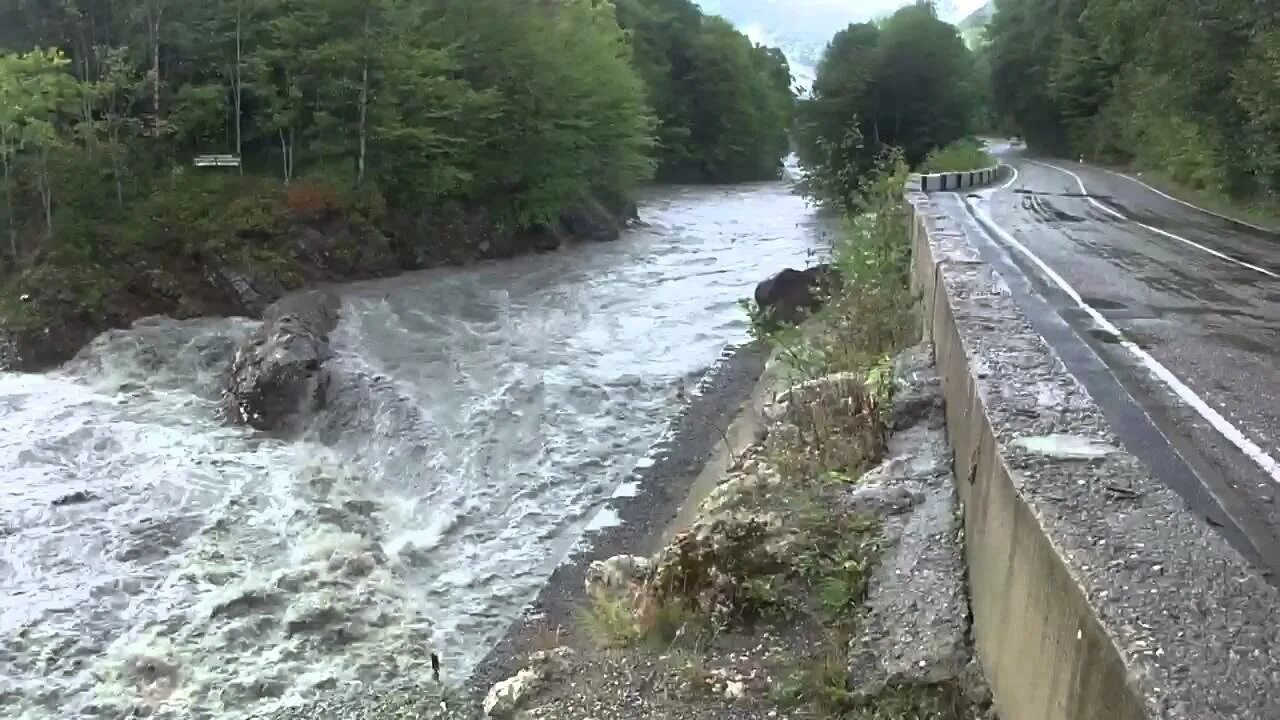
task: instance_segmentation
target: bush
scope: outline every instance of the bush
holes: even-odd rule
[[[285,193],[285,204],[291,214],[295,216],[305,218],[316,217],[341,210],[342,204],[338,191],[331,185],[315,181],[298,181],[288,187]]]
[[[932,151],[920,166],[920,171],[925,173],[948,172],[962,172],[987,168],[996,164],[996,160],[975,140],[966,139]]]

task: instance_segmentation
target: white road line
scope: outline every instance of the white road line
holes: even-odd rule
[[[1275,279],[1280,279],[1280,274],[1259,266],[1238,259],[1204,245],[1169,232],[1126,217],[1118,211],[1090,197],[1082,179],[1072,171],[1047,163],[1029,160],[1028,162],[1061,172],[1073,178],[1078,185],[1082,194],[1089,203],[1119,219],[1125,220],[1156,234],[1175,240],[1219,258]]]
[[[1118,338],[1122,347],[1130,353],[1180,398],[1194,409],[1214,428],[1262,469],[1275,483],[1280,484],[1280,464],[1178,378],[1175,374],[1134,342],[1126,339],[1118,327],[1105,318],[1100,312],[1085,302],[1080,294],[1063,278],[1024,245],[994,222],[984,209],[969,205],[986,226],[996,232],[1002,242],[1022,254],[1090,316],[1099,327]]]
[[[997,189],[1001,190],[1005,190],[1012,186],[1017,180],[1020,174],[1016,167],[1009,165],[1003,165],[1009,168],[1013,173],[1011,178],[1004,184]]]
[[[1105,168],[1097,168],[1103,171],[1115,176],[1137,184],[1158,195],[1192,209],[1239,225],[1270,234],[1275,234],[1278,230],[1258,225],[1207,209],[1168,194],[1153,186],[1132,176]]]
[[[1019,172],[1016,167],[1004,163],[1000,163],[999,167],[1007,168],[1012,172],[1012,176],[1009,180],[999,187],[991,186],[972,188],[971,194],[987,197],[996,192],[1006,190],[1014,184],[1019,177]]]

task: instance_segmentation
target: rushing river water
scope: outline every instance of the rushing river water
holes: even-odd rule
[[[660,436],[678,404],[678,387],[693,383],[728,345],[745,340],[747,327],[738,304],[767,273],[807,262],[826,227],[785,184],[654,189],[640,206],[645,223],[619,241],[462,269],[432,271],[342,287],[343,318],[333,337],[339,400],[313,419],[307,437],[290,443],[219,425],[214,416],[220,376],[235,342],[254,328],[246,319],[148,320],[101,337],[62,370],[42,375],[0,374],[0,713],[6,719],[157,717],[234,719],[324,694],[366,691],[405,675],[427,677],[428,651],[439,649],[455,674],[480,658],[582,533],[584,527]]]

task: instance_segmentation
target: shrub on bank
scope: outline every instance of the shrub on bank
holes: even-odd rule
[[[927,173],[952,172],[961,172],[987,168],[996,164],[995,158],[985,151],[980,143],[971,139],[965,139],[935,150],[929,154],[919,168],[920,172]]]

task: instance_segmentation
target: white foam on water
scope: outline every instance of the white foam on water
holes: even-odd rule
[[[104,334],[63,370],[43,375],[0,374],[0,580],[0,705],[16,720],[112,718],[145,712],[156,718],[241,719],[323,695],[362,692],[429,675],[422,662],[433,648],[447,656],[455,678],[478,661],[587,529],[598,531],[621,521],[606,499],[638,493],[632,474],[668,451],[679,389],[747,336],[738,303],[764,275],[805,262],[820,228],[804,201],[777,183],[726,188],[702,187],[658,190],[641,205],[648,224],[617,243],[575,247],[559,253],[343,287],[343,320],[333,336],[334,396],[302,440],[274,439],[223,425],[216,417],[220,378],[237,343],[255,327],[247,320],[145,320],[129,330]]]
[[[630,481],[620,484],[611,497],[614,498],[633,498],[638,496],[641,488],[640,482]]]

